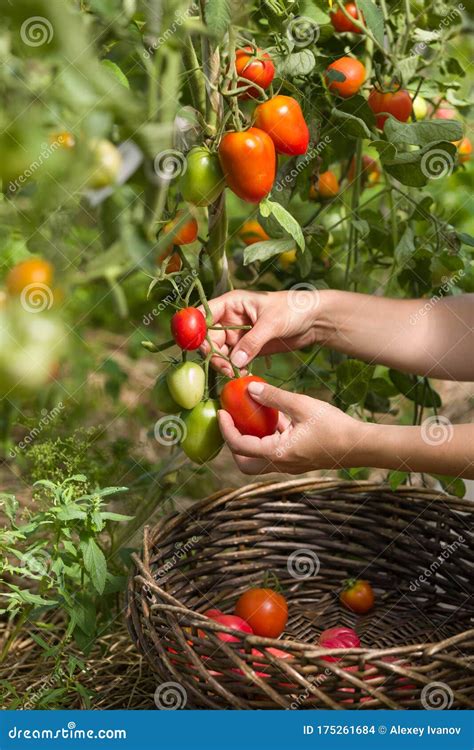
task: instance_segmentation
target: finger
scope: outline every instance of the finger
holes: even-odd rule
[[[234,307],[233,302],[232,292],[228,292],[208,301],[208,305],[212,315],[212,321],[213,325],[217,324],[225,315],[228,310]],[[198,309],[205,315],[206,313],[204,307],[201,305]]]
[[[253,436],[246,435],[242,435],[235,426],[232,418],[229,413],[224,410],[219,410],[218,413],[219,426],[223,437],[232,452],[244,456],[258,458],[264,458],[265,454],[263,440]]]
[[[255,475],[264,474],[273,470],[269,468],[269,463],[263,459],[253,458],[233,454],[234,461],[242,473],[250,475]]]
[[[291,422],[291,420],[285,415],[280,412],[279,414],[279,418],[277,428],[280,433],[282,433],[290,426]]]
[[[242,336],[234,348],[231,357],[233,363],[239,368],[245,366],[253,359],[258,356],[263,348],[269,341],[275,337],[275,322],[262,316],[257,320],[252,329]]]
[[[227,360],[222,358],[216,355],[211,358],[210,364],[212,368],[217,371],[225,375],[230,378],[232,378],[234,374],[231,366]]]
[[[275,408],[297,421],[304,415],[304,407],[301,402],[305,400],[305,397],[294,393],[277,388],[266,383],[258,382],[250,382],[247,388],[248,392],[254,400],[261,404]]]

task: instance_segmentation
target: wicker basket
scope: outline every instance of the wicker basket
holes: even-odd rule
[[[474,708],[474,600],[472,596],[473,553],[470,536],[474,506],[467,501],[428,490],[404,486],[395,492],[382,485],[302,478],[281,483],[257,483],[197,502],[188,512],[171,516],[145,535],[142,560],[135,556],[136,568],[128,586],[128,625],[133,638],[157,675],[157,684],[177,684],[186,696],[186,707],[219,709],[338,708]],[[238,596],[248,588],[260,584],[275,574],[290,604],[287,629],[279,640],[244,634],[238,643],[223,642],[216,635],[226,629],[200,614],[211,606],[231,613]],[[340,605],[338,596],[343,580],[349,577],[369,578],[376,591],[376,606],[370,613],[358,617]],[[361,647],[339,652],[317,647],[320,631],[337,625],[353,626],[361,638]],[[282,659],[263,648],[271,646],[285,650],[292,658]],[[338,654],[338,661],[328,661],[322,657]]]

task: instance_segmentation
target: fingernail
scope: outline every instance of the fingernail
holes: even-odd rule
[[[238,367],[243,367],[248,361],[248,355],[242,350],[238,350],[233,356],[232,354],[231,360],[234,365]]]
[[[254,395],[261,395],[264,389],[264,384],[259,382],[252,382],[248,384],[248,392]]]

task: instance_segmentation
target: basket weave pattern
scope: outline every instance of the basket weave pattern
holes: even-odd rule
[[[157,677],[157,683],[176,681],[186,692],[188,708],[245,709],[474,708],[474,600],[471,595],[474,556],[470,534],[474,509],[470,502],[424,489],[404,487],[395,492],[379,484],[302,478],[280,483],[257,483],[198,502],[187,513],[175,514],[150,531],[146,528],[142,558],[135,556],[136,568],[128,584],[128,626],[138,649],[143,652]],[[231,613],[239,595],[248,588],[262,584],[269,575],[276,575],[290,607],[286,631],[278,640],[243,634],[238,643],[223,642],[216,635],[226,629],[201,614],[212,606]],[[355,615],[340,605],[338,597],[343,581],[349,577],[368,578],[376,591],[376,607],[364,616]],[[354,627],[361,640],[361,647],[338,653],[316,645],[320,631],[338,625]],[[276,646],[293,656],[282,660],[263,647]],[[337,654],[338,661],[327,661],[323,657]]]

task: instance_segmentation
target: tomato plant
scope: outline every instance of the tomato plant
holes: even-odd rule
[[[272,589],[262,588],[253,588],[243,593],[239,598],[235,607],[235,613],[249,624],[255,634],[265,637],[275,638],[279,637],[284,630],[288,619],[288,607],[285,598],[280,594]]]
[[[278,95],[257,106],[255,113],[255,122],[256,126],[267,133],[273,141],[277,153],[296,156],[306,153],[309,144],[310,134],[299,103],[292,97]]]
[[[203,464],[215,458],[220,451],[223,445],[223,439],[220,432],[217,416],[219,405],[216,400],[208,399],[197,404],[184,418],[185,428],[185,436],[181,442],[181,447],[185,454],[193,461],[199,464]]]
[[[171,331],[176,344],[182,349],[188,351],[198,349],[204,340],[207,332],[206,320],[201,311],[193,307],[189,307],[176,312],[173,316],[171,322]]]
[[[197,405],[203,398],[205,386],[205,375],[204,371],[200,365],[194,362],[184,362],[181,364],[170,368],[167,374],[166,379],[170,395],[179,406],[186,409],[191,409]]]
[[[340,601],[350,610],[358,614],[364,614],[372,609],[374,605],[375,599],[374,593],[372,587],[368,581],[349,579],[345,584],[344,588],[340,595]]]
[[[251,435],[261,438],[274,433],[278,423],[278,410],[257,403],[248,393],[247,389],[250,382],[264,382],[261,377],[249,375],[231,380],[224,385],[220,395],[222,408],[230,413],[238,430],[243,434]]]

